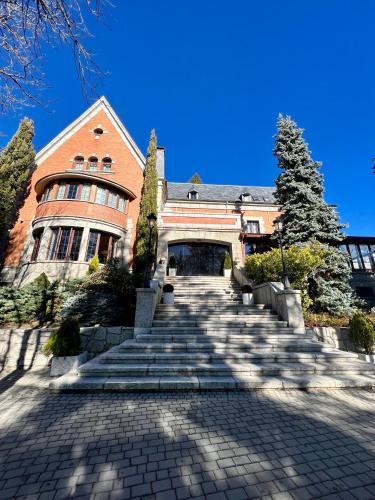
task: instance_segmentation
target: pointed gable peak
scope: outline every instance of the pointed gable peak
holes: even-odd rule
[[[128,131],[121,121],[119,117],[113,109],[105,96],[101,96],[85,111],[75,120],[71,123],[61,132],[50,141],[45,147],[40,150],[36,156],[36,161],[38,165],[44,161],[78,130],[90,120],[100,111],[104,111],[107,116],[112,123],[133,155],[141,169],[143,170],[146,162],[145,158]]]

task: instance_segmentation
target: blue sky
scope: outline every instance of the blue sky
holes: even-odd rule
[[[316,0],[312,1],[290,0],[234,0],[230,2],[219,0],[137,0],[112,0],[118,6],[109,10],[104,24],[90,23],[95,37],[89,43],[102,70],[109,72],[98,88],[97,94],[107,97],[140,147],[145,152],[151,127],[156,127],[159,145],[165,146],[167,176],[170,181],[186,181],[197,170],[205,182],[222,184],[273,185],[278,171],[272,152],[277,113],[290,114],[305,131],[314,159],[323,162],[327,201],[338,205],[342,222],[349,222],[348,235],[375,235],[374,212],[375,175],[371,174],[371,160],[375,153],[375,43],[374,39],[375,1]],[[35,144],[38,150],[88,106],[81,93],[69,52],[63,48],[45,47],[47,58],[44,69],[49,85],[45,100],[51,99],[50,112],[30,107],[17,115],[1,119],[0,130],[9,136],[1,139],[3,144],[15,130],[20,116],[27,115],[35,120],[36,130]]]

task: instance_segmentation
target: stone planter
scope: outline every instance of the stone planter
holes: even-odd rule
[[[169,268],[168,273],[169,276],[176,276],[176,268]]]
[[[87,351],[75,356],[56,357],[52,357],[50,373],[50,376],[60,376],[65,374],[79,367],[79,366],[87,361]]]
[[[174,292],[164,292],[163,295],[163,303],[167,305],[173,305],[174,303]]]
[[[242,300],[244,305],[252,305],[254,302],[253,298],[253,294],[251,293],[242,293]]]
[[[232,269],[225,269],[224,267],[224,277],[226,277],[230,278],[232,273]]]

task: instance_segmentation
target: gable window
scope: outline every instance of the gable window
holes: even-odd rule
[[[252,201],[252,195],[251,197],[250,193],[247,192],[240,195],[240,197],[241,201],[246,202],[248,202]]]
[[[93,156],[89,158],[88,163],[88,170],[91,171],[97,171],[98,169],[98,158],[94,156]]]
[[[101,263],[105,263],[109,259],[113,257],[115,253],[116,244],[118,240],[118,238],[108,233],[92,230],[90,230],[89,240],[86,255],[86,261],[90,261],[95,255],[98,255],[99,261]]]
[[[79,170],[84,170],[84,157],[79,155],[80,156],[76,156],[74,160],[74,169]]]
[[[245,222],[247,223],[246,224],[245,229],[246,233],[256,234],[260,233],[260,228],[259,221],[255,221],[249,220]]]
[[[103,172],[109,172],[111,171],[112,159],[108,157],[104,157],[102,160],[102,168]]]
[[[190,190],[188,194],[188,198],[191,200],[197,200],[198,198],[198,192],[194,190]]]
[[[52,238],[49,253],[49,260],[71,260],[75,261],[78,260],[79,252],[82,236],[82,228],[64,227],[57,227],[52,229]]]
[[[41,241],[43,234],[43,229],[39,229],[35,231],[33,236],[34,238],[34,244],[31,257],[30,260],[32,261],[36,261],[39,253]]]

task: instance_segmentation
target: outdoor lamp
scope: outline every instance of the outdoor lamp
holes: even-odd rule
[[[285,261],[285,256],[282,241],[282,230],[283,226],[282,221],[278,220],[276,224],[278,235],[279,244],[281,253],[282,264],[283,274],[283,279],[284,289],[290,289],[290,284],[287,272],[286,262]]]
[[[153,229],[155,225],[157,220],[157,216],[153,213],[152,213],[147,216],[147,221],[149,229]]]

